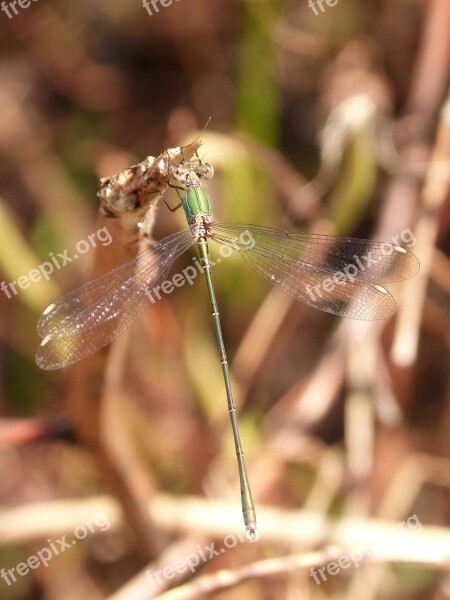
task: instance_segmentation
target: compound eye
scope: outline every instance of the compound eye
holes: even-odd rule
[[[212,165],[208,163],[204,163],[204,175],[208,181],[210,179],[214,176],[214,169]]]
[[[181,175],[181,170],[179,166],[176,166],[171,169],[171,174],[173,178],[174,179],[178,181],[180,179]]]

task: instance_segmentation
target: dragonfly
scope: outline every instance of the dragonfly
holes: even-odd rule
[[[256,512],[246,467],[231,384],[229,368],[212,274],[209,242],[213,241],[237,253],[257,272],[297,300],[331,314],[363,320],[387,319],[396,311],[394,297],[379,283],[406,279],[418,273],[419,264],[415,255],[399,245],[371,240],[284,231],[255,225],[215,222],[212,217],[211,200],[203,185],[215,175],[212,165],[202,162],[198,156],[169,166],[169,186],[177,188],[178,204],[172,206],[165,200],[169,209],[173,211],[182,206],[189,227],[161,240],[129,261],[65,294],[46,308],[39,319],[37,328],[42,340],[36,355],[37,366],[47,370],[58,369],[82,360],[107,345],[126,330],[155,300],[149,291],[166,281],[173,262],[194,244],[197,249],[208,292],[213,323],[225,388],[238,466],[241,495],[241,505],[247,538],[251,541],[258,539]]]

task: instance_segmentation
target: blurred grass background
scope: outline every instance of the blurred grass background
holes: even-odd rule
[[[413,514],[449,541],[450,392],[449,381],[449,186],[450,135],[448,93],[450,58],[450,13],[448,0],[342,0],[316,15],[306,2],[293,0],[179,0],[150,16],[139,1],[38,0],[9,19],[5,11],[0,13],[0,276],[8,284],[66,249],[72,256],[76,243],[96,231],[98,181],[165,149],[192,141],[212,116],[200,153],[217,171],[209,186],[216,220],[387,240],[411,227],[423,270],[408,284],[389,286],[399,303],[399,314],[388,322],[369,325],[346,322],[283,298],[236,258],[227,259],[214,273],[250,475],[258,505],[311,512],[326,519],[360,518],[375,527],[384,520],[399,524]],[[242,529],[234,452],[204,282],[182,287],[147,311],[131,332],[121,359],[118,423],[92,419],[92,426],[110,451],[111,470],[117,469],[120,494],[98,455],[81,434],[73,406],[83,402],[68,372],[43,373],[35,366],[36,321],[48,302],[89,278],[96,257],[94,250],[10,298],[0,290],[0,507],[4,525],[14,507],[27,506],[11,535],[0,532],[0,567],[10,568],[46,544],[54,531],[32,533],[39,520],[30,507],[42,502],[47,524],[57,503],[108,493],[118,498],[126,517],[121,527],[90,539],[10,586],[0,579],[1,600],[108,598],[150,562],[163,564],[168,548],[184,557],[202,540],[224,538],[206,517],[203,529],[182,503],[178,511],[188,524],[181,531],[152,512],[151,524],[128,517],[143,499],[165,493],[175,499],[190,495],[227,502],[222,518],[231,532]],[[343,572],[318,586],[304,570],[250,578],[236,587],[209,594],[213,598],[295,599],[349,598],[450,599],[450,541],[445,562],[428,558],[432,549],[423,541],[423,566],[413,566],[400,551],[394,558]],[[323,548],[336,541],[329,529],[287,533],[265,531],[263,518],[259,545],[240,544],[207,564],[195,577],[265,559]],[[161,201],[156,213],[154,236],[157,240],[183,227],[184,215],[170,213]],[[125,592],[122,598],[151,598],[160,592],[147,583],[143,590]],[[361,540],[374,544],[373,529],[360,527]],[[193,263],[189,252],[176,268]],[[102,380],[94,383],[99,404]]]

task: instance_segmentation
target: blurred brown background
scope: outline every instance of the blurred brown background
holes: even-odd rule
[[[296,0],[181,0],[144,6],[137,0],[3,2],[0,14],[0,277],[5,284],[0,291],[0,570],[1,600],[195,598],[413,600],[450,599],[449,469],[450,465],[449,305],[450,299],[449,225],[450,137],[450,4],[448,0],[350,0],[305,2]],[[261,540],[255,545],[239,540],[243,533],[234,450],[205,286],[201,279],[156,303],[111,349],[64,371],[41,372],[35,364],[36,322],[46,305],[99,270],[110,248],[101,244],[37,282],[11,292],[10,284],[66,250],[73,257],[75,245],[98,231],[98,179],[195,138],[211,116],[200,153],[217,171],[209,186],[216,220],[386,240],[405,233],[422,265],[418,277],[389,287],[398,302],[397,316],[385,322],[363,323],[339,319],[292,301],[269,286],[237,258],[227,259],[214,273],[247,460],[258,512]],[[154,239],[159,239],[183,227],[183,215],[169,212],[161,201],[155,213]],[[45,548],[52,550],[49,566],[17,567]],[[50,546],[64,535],[71,541],[78,528],[80,542],[58,554]],[[123,250],[116,239],[112,262],[138,250],[137,245]],[[316,581],[310,571],[340,560],[338,572],[323,571]],[[199,551],[212,544],[223,552],[204,561]],[[342,566],[350,553],[364,554],[365,563]],[[189,252],[177,264],[181,268],[193,263]],[[194,554],[196,567],[181,569]]]

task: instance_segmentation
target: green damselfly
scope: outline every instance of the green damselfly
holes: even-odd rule
[[[295,299],[330,313],[362,320],[385,319],[395,312],[395,301],[389,292],[379,285],[379,281],[395,281],[409,278],[417,273],[419,266],[417,258],[410,252],[395,244],[352,238],[338,238],[318,234],[294,233],[258,226],[213,222],[209,195],[203,190],[203,183],[214,175],[213,166],[196,159],[169,166],[169,186],[181,188],[181,202],[170,210],[183,207],[189,227],[162,240],[136,257],[64,295],[46,308],[38,323],[38,332],[43,339],[36,355],[37,365],[44,369],[58,369],[85,358],[108,344],[127,329],[154,300],[148,290],[164,282],[174,261],[192,245],[196,245],[208,290],[214,327],[224,380],[239,470],[243,516],[249,541],[257,539],[256,515],[245,464],[230,380],[229,370],[212,276],[208,241],[212,240],[239,253],[250,266]]]

